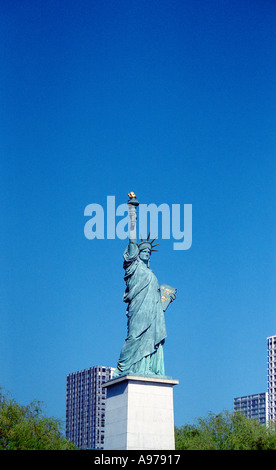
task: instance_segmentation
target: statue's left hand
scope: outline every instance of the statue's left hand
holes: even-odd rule
[[[170,293],[170,295],[171,301],[175,300],[176,296],[176,291],[177,293],[176,289],[174,293]]]

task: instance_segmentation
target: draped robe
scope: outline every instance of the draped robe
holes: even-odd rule
[[[117,367],[113,375],[114,378],[126,374],[135,374],[145,376],[164,376],[165,372],[164,368],[163,347],[164,342],[167,335],[166,332],[165,321],[158,281],[154,274],[139,257],[139,250],[136,245],[134,253],[131,257],[127,247],[124,253],[124,263],[126,288],[123,299],[127,304],[127,337],[121,351]]]

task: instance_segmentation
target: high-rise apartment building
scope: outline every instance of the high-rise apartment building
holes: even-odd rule
[[[267,352],[268,356],[267,357],[268,379],[268,420],[276,422],[276,335],[267,338]]]
[[[75,443],[76,447],[87,449],[102,449],[104,444],[105,409],[106,397],[106,388],[102,388],[103,384],[112,378],[114,368],[108,367],[99,366],[72,373],[67,375],[66,402],[66,438]]]
[[[267,393],[262,393],[258,394],[250,395],[234,398],[234,412],[242,412],[245,416],[249,418],[256,419],[262,423],[266,423],[268,418],[267,399]]]
[[[276,335],[267,337],[267,379],[268,385],[266,393],[257,394],[234,398],[234,411],[243,412],[248,418],[255,418],[263,423],[276,422]]]

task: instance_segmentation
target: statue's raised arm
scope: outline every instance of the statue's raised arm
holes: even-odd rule
[[[128,193],[129,198],[128,205],[130,221],[129,238],[129,255],[131,256],[133,255],[137,245],[137,230],[136,232],[137,218],[136,207],[138,207],[139,203],[136,198],[136,196],[134,192],[129,192],[131,193]]]

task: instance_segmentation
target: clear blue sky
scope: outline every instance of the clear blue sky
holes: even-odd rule
[[[159,281],[178,287],[178,298],[166,313],[168,336],[165,346],[166,373],[181,382],[175,389],[175,419],[177,425],[193,422],[194,418],[232,408],[234,396],[266,391],[266,337],[276,333],[275,300],[275,103],[276,4],[270,0],[149,0],[94,0],[15,0],[1,3],[0,23],[1,101],[1,183],[1,345],[0,384],[24,405],[35,398],[44,402],[49,415],[65,418],[66,374],[95,365],[116,365],[126,333],[122,255],[127,242],[120,240],[87,240],[84,235],[84,208],[91,203],[106,205],[106,195],[115,195],[117,205],[126,202],[127,192],[134,189],[142,203],[193,204],[193,245],[188,251],[173,251],[172,240],[161,241],[158,253],[153,253],[151,266]]]

